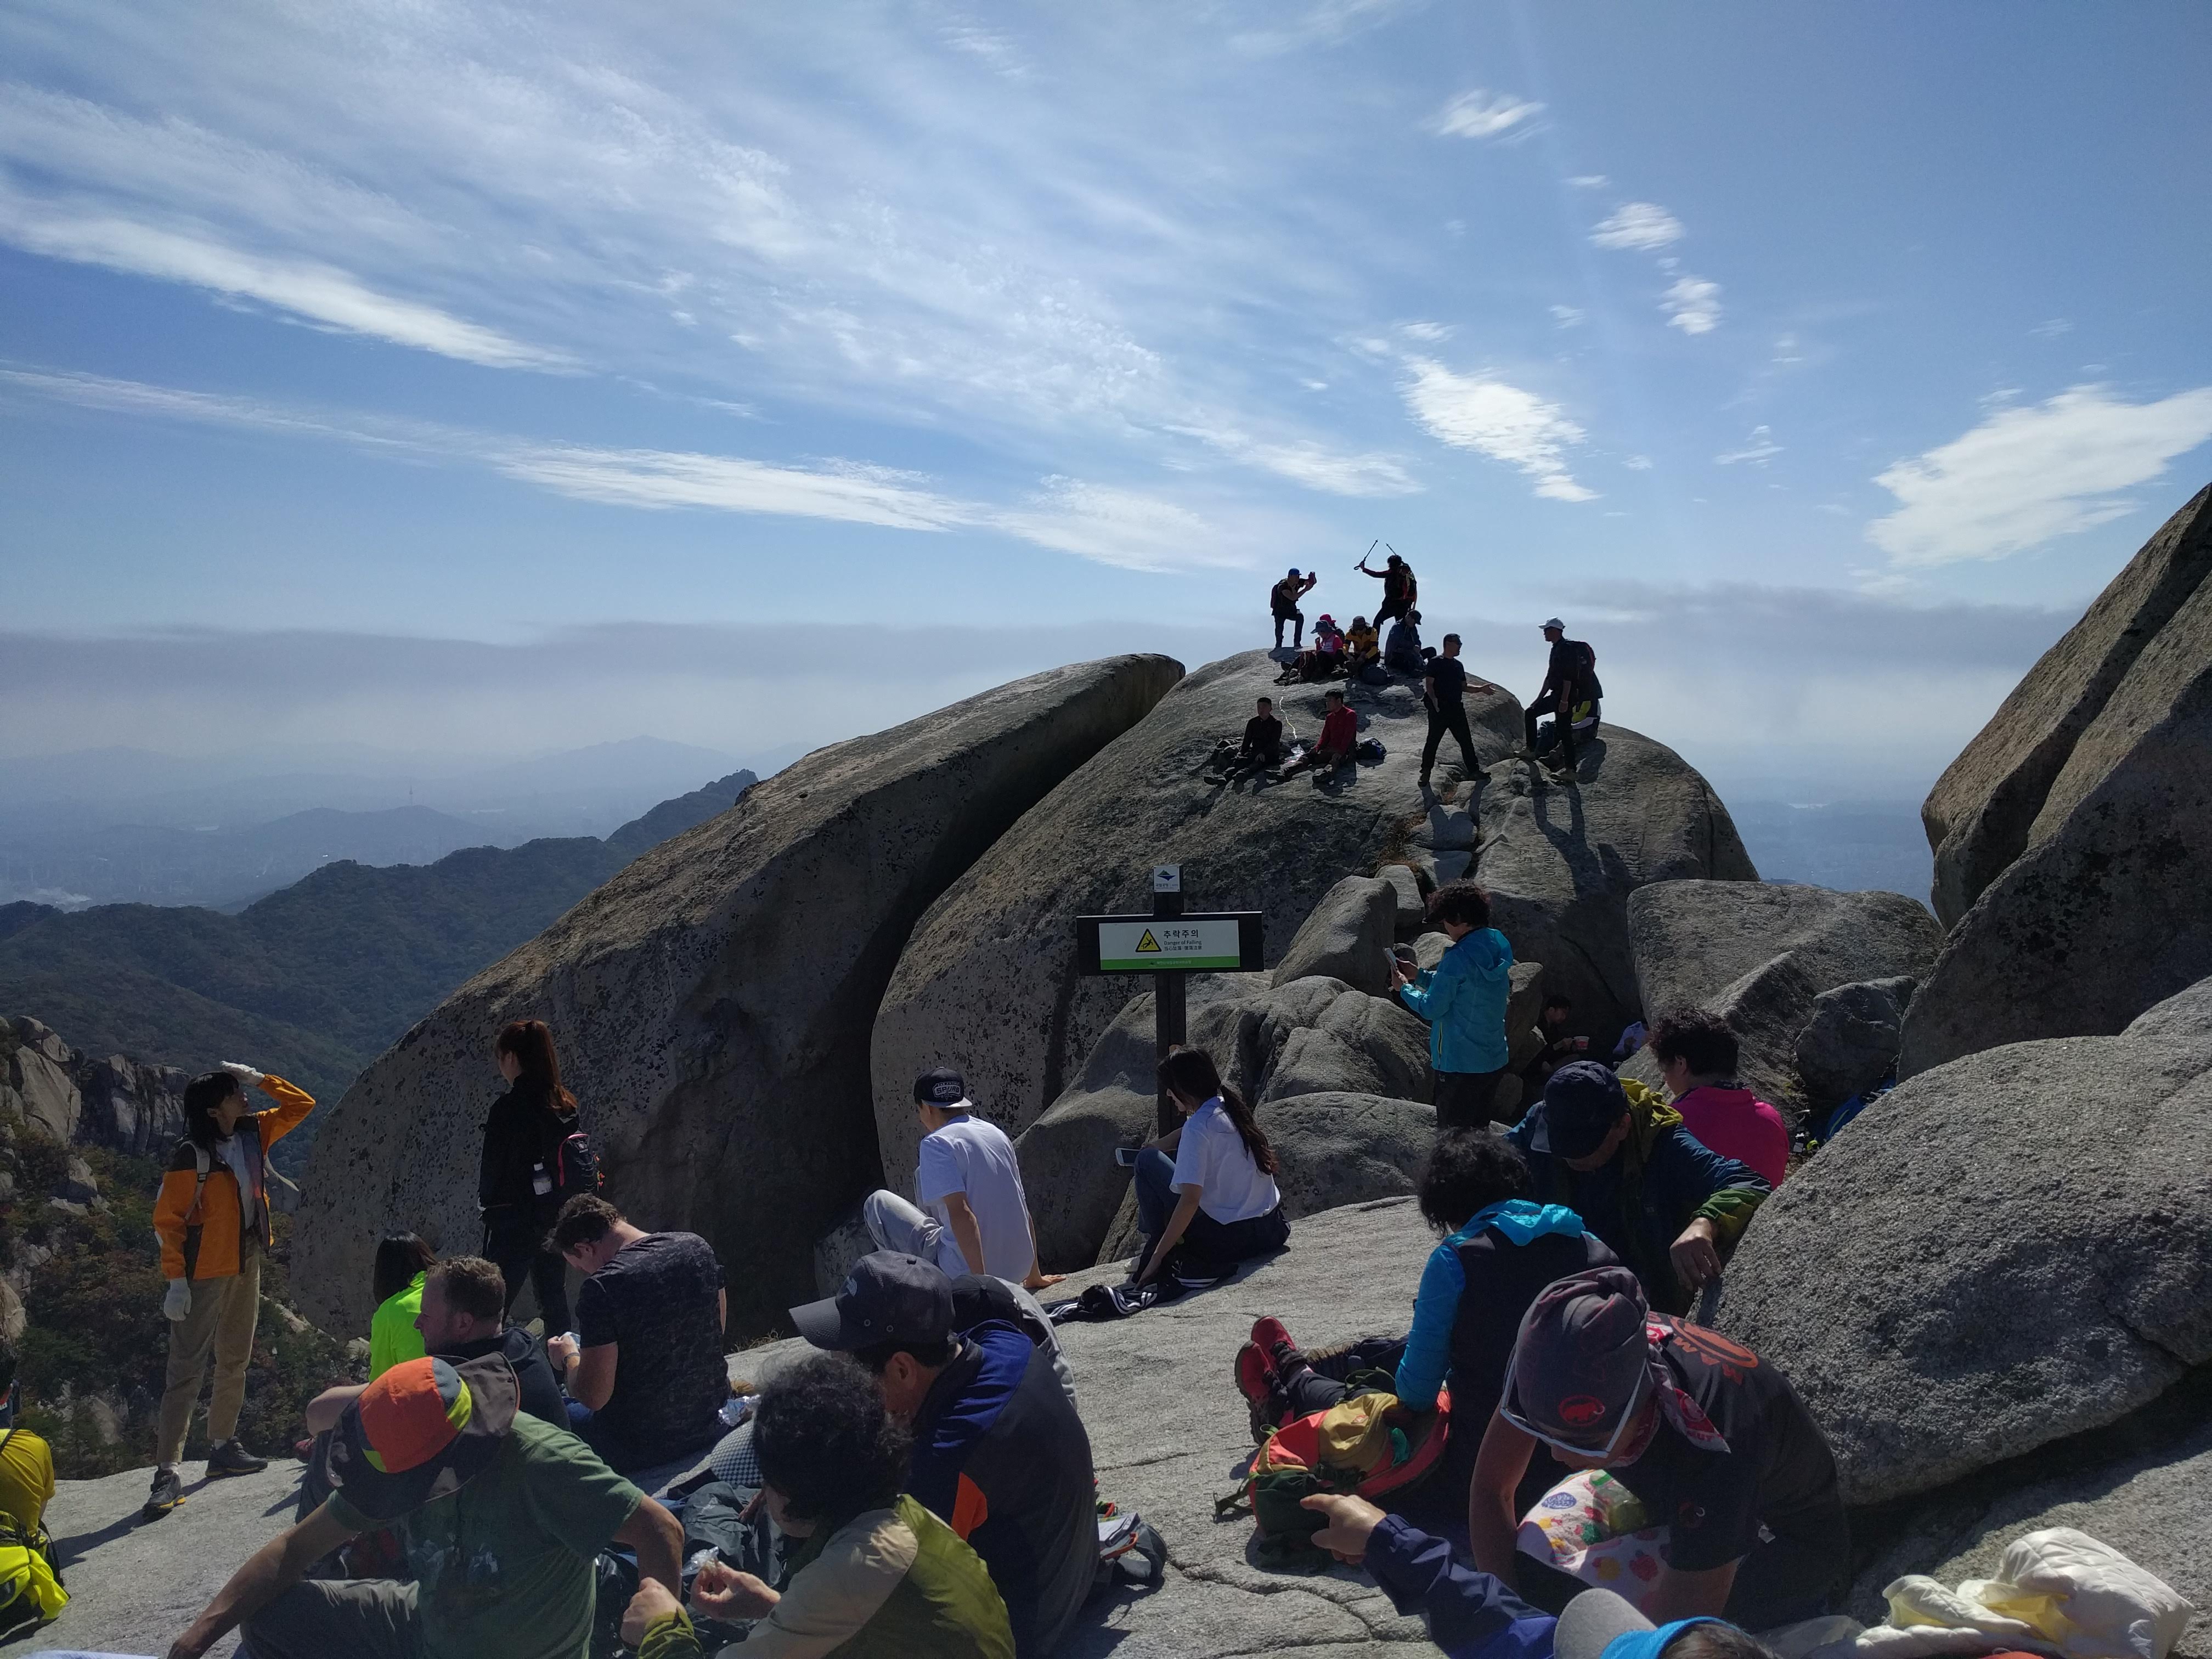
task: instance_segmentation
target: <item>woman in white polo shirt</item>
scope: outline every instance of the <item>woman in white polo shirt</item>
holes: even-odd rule
[[[1213,1061],[1202,1049],[1182,1049],[1170,1054],[1159,1065],[1159,1078],[1186,1122],[1146,1146],[1136,1165],[1135,1183],[1140,1224],[1146,1243],[1136,1283],[1143,1284],[1158,1275],[1179,1245],[1194,1276],[1222,1276],[1240,1261],[1283,1248],[1289,1231],[1275,1181],[1276,1157],[1243,1099],[1223,1084]]]

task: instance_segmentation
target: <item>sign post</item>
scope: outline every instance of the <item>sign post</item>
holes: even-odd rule
[[[1187,1038],[1186,975],[1194,972],[1256,971],[1263,966],[1263,915],[1257,912],[1196,914],[1184,911],[1180,866],[1161,865],[1152,871],[1153,904],[1151,915],[1105,915],[1077,917],[1078,970],[1085,975],[1148,973],[1152,976],[1156,1005],[1156,1060],[1162,1060]],[[1177,1117],[1163,1086],[1157,1092],[1158,1122],[1163,1134],[1174,1127]]]

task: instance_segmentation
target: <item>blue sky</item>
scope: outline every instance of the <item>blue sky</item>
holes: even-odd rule
[[[1462,627],[1485,670],[1532,690],[1539,617],[1559,610],[1599,647],[1616,714],[1721,771],[1829,765],[1915,793],[2157,524],[2212,474],[2209,12],[2203,7],[1306,4],[1073,7],[252,5],[186,9],[20,0],[0,18],[0,516],[15,634],[121,641],[7,700],[0,751],[136,739],[185,750],[334,738],[485,749],[649,732],[744,751],[862,730],[1066,654],[1159,642],[1190,653],[1259,642],[1265,586],[1291,562],[1325,573],[1315,605],[1346,617],[1373,601],[1348,566],[1378,536],[1413,559],[1432,624]],[[145,634],[243,647],[209,684],[114,672]],[[449,678],[376,640],[477,642],[531,688]],[[347,674],[319,683],[313,641],[340,635]]]

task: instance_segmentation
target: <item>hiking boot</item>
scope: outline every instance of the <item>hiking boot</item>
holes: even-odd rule
[[[1266,1402],[1273,1387],[1274,1373],[1271,1361],[1256,1342],[1247,1341],[1239,1349],[1235,1364],[1235,1379],[1239,1394],[1255,1409]]]
[[[1279,1377],[1285,1376],[1307,1363],[1305,1357],[1297,1346],[1283,1323],[1274,1316],[1264,1316],[1255,1322],[1251,1330],[1251,1342],[1266,1358],[1269,1370]]]
[[[142,1510],[142,1518],[150,1521],[164,1516],[184,1500],[180,1477],[174,1468],[161,1468],[155,1472],[149,1498]]]
[[[268,1468],[268,1460],[252,1455],[234,1437],[211,1449],[207,1459],[206,1474],[209,1479],[257,1474]]]

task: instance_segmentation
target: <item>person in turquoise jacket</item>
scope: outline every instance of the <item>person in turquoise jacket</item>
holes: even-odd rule
[[[1503,933],[1490,926],[1489,895],[1474,881],[1457,881],[1438,888],[1429,901],[1428,920],[1454,941],[1437,966],[1410,978],[1394,958],[1394,989],[1404,1005],[1429,1023],[1437,1128],[1480,1127],[1489,1122],[1494,1097],[1509,1060],[1505,1015],[1510,992],[1511,948]]]

